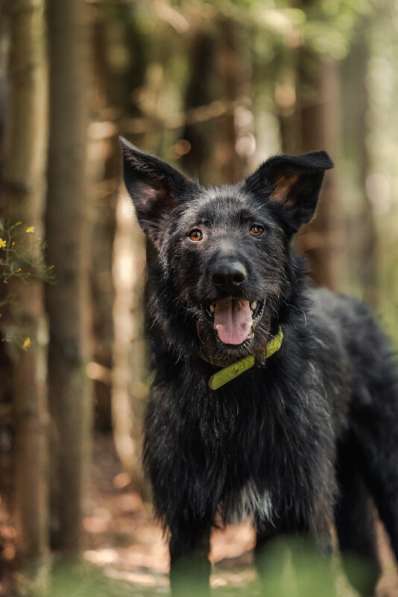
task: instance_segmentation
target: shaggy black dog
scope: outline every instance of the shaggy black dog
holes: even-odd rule
[[[335,524],[341,552],[356,554],[373,562],[374,574],[356,585],[362,594],[372,595],[378,572],[372,513],[369,502],[370,495],[388,532],[396,557],[398,553],[398,379],[388,343],[364,304],[325,290],[310,290],[302,259],[295,255],[290,242],[296,231],[313,217],[325,170],[333,166],[326,152],[270,158],[242,183],[207,189],[187,178],[167,164],[122,140],[125,184],[133,200],[140,225],[150,240],[146,305],[154,378],[145,427],[145,466],[151,480],[156,511],[170,534],[171,580],[173,591],[178,592],[179,583],[189,565],[206,587],[210,570],[208,559],[209,537],[212,525],[251,515],[257,535],[256,553],[263,554],[271,538],[283,535],[309,536],[323,555],[331,552],[331,526]],[[230,370],[222,369],[250,357]]]

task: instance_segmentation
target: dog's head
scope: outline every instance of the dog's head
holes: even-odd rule
[[[142,152],[126,141],[122,140],[125,185],[134,202],[139,223],[155,249],[163,283],[168,294],[173,293],[173,309],[183,311],[195,338],[195,342],[201,355],[213,364],[223,366],[250,353],[261,354],[271,334],[271,327],[285,294],[288,281],[289,242],[293,234],[314,215],[325,170],[333,166],[326,152],[311,153],[300,156],[278,156],[270,158],[245,180],[235,185],[212,188],[205,188],[187,178],[168,164],[155,157]]]

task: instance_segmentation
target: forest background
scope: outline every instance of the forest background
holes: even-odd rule
[[[139,587],[164,587],[167,559],[158,527],[151,520],[148,489],[140,464],[141,423],[148,392],[149,373],[143,333],[142,294],[145,276],[145,244],[121,181],[118,134],[168,161],[207,184],[238,181],[271,154],[327,149],[336,167],[328,174],[316,220],[301,233],[297,246],[310,260],[314,282],[363,298],[374,307],[386,331],[398,344],[398,107],[398,4],[393,0],[67,0],[0,0],[0,469],[0,595],[35,591],[44,595],[52,580],[51,565],[82,557],[98,566],[102,574],[117,577],[116,558],[130,562],[123,578]],[[79,576],[80,595],[99,595],[97,580],[83,584]],[[214,549],[222,560],[235,537],[224,537]],[[104,595],[122,594],[120,586],[106,585],[99,581]],[[237,544],[251,546],[243,529],[236,530]],[[134,550],[135,560],[120,552],[120,541]],[[131,533],[115,530],[115,519]],[[152,580],[142,572],[152,570]]]

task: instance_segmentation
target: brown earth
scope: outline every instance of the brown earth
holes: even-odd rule
[[[84,528],[86,532],[86,546],[84,558],[88,565],[82,577],[80,570],[74,578],[72,574],[61,575],[62,580],[55,582],[54,587],[50,592],[51,597],[114,597],[168,594],[168,569],[169,565],[167,543],[159,524],[154,519],[150,505],[144,504],[131,485],[129,477],[122,469],[114,449],[111,437],[100,435],[95,439],[87,514],[84,520]],[[256,576],[253,565],[252,551],[254,538],[250,524],[241,524],[215,530],[212,536],[211,557],[214,567],[211,581],[217,595],[245,595],[244,588],[253,584]],[[12,597],[16,566],[15,557],[15,532],[4,504],[0,498],[0,597]],[[377,597],[398,597],[398,578],[395,565],[385,535],[379,523],[378,533],[383,572],[378,588]],[[340,597],[354,597],[354,593],[340,573],[338,583]],[[322,596],[315,592],[314,597]]]
[[[114,451],[111,438],[97,438],[93,463],[90,509],[90,513],[85,520],[85,528],[87,532],[88,548],[85,553],[86,560],[100,567],[107,576],[129,582],[137,586],[157,588],[164,592],[168,586],[167,574],[169,565],[166,539],[162,534],[161,528],[153,518],[150,506],[143,504],[139,496],[130,485],[128,475],[122,471]],[[254,580],[255,572],[252,563],[253,533],[249,524],[241,524],[215,530],[212,537],[211,560],[215,564],[212,579],[212,587],[238,587]],[[378,524],[378,533],[383,572],[378,588],[378,597],[398,597],[398,579],[394,562],[385,536],[380,524]],[[356,593],[349,589],[345,580],[339,581],[341,597],[350,597]]]

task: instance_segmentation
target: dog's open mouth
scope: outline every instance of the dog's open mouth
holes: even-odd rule
[[[239,346],[253,337],[255,323],[261,316],[263,309],[264,301],[251,301],[239,298],[228,297],[216,301],[212,303],[205,309],[207,317],[211,320],[218,339],[221,343],[233,346]]]

